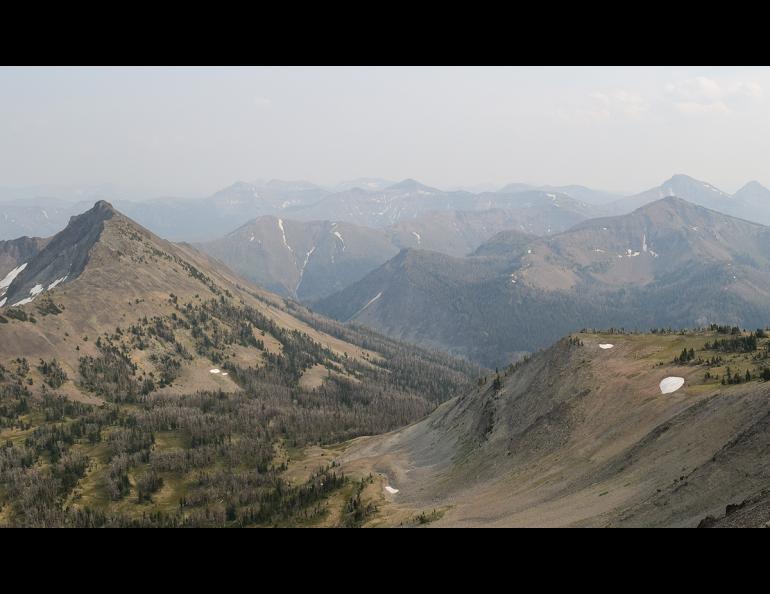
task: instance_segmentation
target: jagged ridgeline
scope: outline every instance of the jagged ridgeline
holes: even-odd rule
[[[164,241],[113,209],[101,201],[50,239],[0,243],[3,282],[0,326],[0,526],[205,526],[355,524],[364,512],[356,504],[361,488],[332,464],[297,481],[287,481],[283,474],[296,449],[314,443],[326,444],[390,430],[417,420],[466,387],[477,370],[450,357],[409,347],[360,328],[344,327],[244,282],[220,264],[186,245]],[[348,501],[344,519],[327,509],[329,496]]]

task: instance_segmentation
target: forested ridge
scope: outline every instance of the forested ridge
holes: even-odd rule
[[[359,525],[373,510],[359,499],[363,483],[349,479],[334,464],[321,468],[299,484],[284,479],[287,457],[277,452],[294,453],[307,444],[331,444],[358,436],[388,431],[417,420],[469,385],[477,369],[447,356],[405,346],[372,333],[326,322],[304,309],[302,319],[311,326],[377,353],[379,358],[354,359],[321,345],[304,332],[284,328],[260,311],[221,291],[217,297],[183,300],[169,293],[171,313],[139,320],[96,337],[79,337],[95,342],[96,354],[80,356],[77,377],[69,378],[56,359],[32,361],[21,358],[0,369],[0,526],[241,526],[310,525],[321,520],[344,526]],[[187,364],[195,358],[205,358],[221,368],[241,388],[234,393],[210,390],[172,396],[157,390],[171,386]],[[71,401],[56,391],[66,379],[72,379],[80,390],[105,400],[101,406]],[[299,387],[303,372],[321,364],[328,375],[313,389]],[[341,493],[346,503],[339,519],[331,517],[326,501],[332,493]],[[233,355],[235,347],[254,349],[254,363],[248,365]],[[136,363],[142,356],[151,363],[151,370]],[[278,349],[265,346],[268,339],[278,341]]]

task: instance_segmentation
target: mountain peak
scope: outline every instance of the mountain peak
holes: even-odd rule
[[[676,173],[670,178],[664,182],[664,185],[670,183],[684,182],[693,183],[691,182],[700,183],[704,183],[688,175],[680,173]]]
[[[108,212],[113,214],[117,212],[114,208],[111,203],[105,200],[98,200],[94,205],[91,210],[91,212]]]
[[[715,193],[728,199],[729,195],[711,184],[694,178],[684,174],[675,174],[668,180],[661,185],[661,189],[675,194],[693,192],[701,192],[705,190],[707,194],[713,195]]]
[[[655,212],[660,212],[665,210],[669,211],[675,211],[679,213],[711,210],[675,195],[670,195],[662,198],[639,207],[635,212],[640,212],[648,214]]]
[[[430,190],[432,189],[411,178],[407,178],[407,179],[392,185],[387,188],[389,190],[410,191],[419,190]]]
[[[736,193],[736,195],[746,192],[761,192],[766,193],[770,192],[767,188],[757,181],[753,180],[747,183],[740,189]]]

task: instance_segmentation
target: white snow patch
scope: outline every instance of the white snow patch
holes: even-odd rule
[[[210,369],[210,373],[213,374],[218,374],[220,373],[220,369],[216,368],[212,369]]]
[[[420,234],[416,232],[412,232],[412,233],[416,238],[419,246],[421,243],[421,236]]]
[[[344,240],[342,236],[338,231],[334,231],[333,234],[339,239],[342,244],[342,250],[344,253],[345,249],[345,244]]]
[[[530,250],[529,248],[527,251],[527,254],[531,254],[532,252],[531,248]]]
[[[44,289],[42,285],[41,284],[37,284],[29,291],[31,296],[35,296],[42,292]]]
[[[647,233],[643,234],[642,251],[646,253],[648,251],[648,247],[646,241],[646,234]]]
[[[5,297],[3,297],[1,301],[0,299],[0,307],[4,306],[6,302],[7,298]]]
[[[34,296],[33,296],[21,300],[13,304],[14,307],[30,303],[34,300]]]
[[[399,492],[399,490],[394,488],[389,485],[386,485],[385,488],[386,491],[391,494],[395,494]]]
[[[685,381],[682,377],[671,376],[665,378],[661,381],[659,385],[660,389],[663,394],[671,393],[676,391],[683,386]]]
[[[373,303],[381,297],[382,293],[382,291],[380,291],[376,296],[371,299],[357,312],[353,315],[351,319],[355,317],[361,313]]]
[[[278,225],[282,235],[282,239],[283,243],[287,248],[289,251],[293,253],[292,249],[287,242],[287,241],[284,228],[282,219],[280,217],[278,220]]]
[[[26,268],[27,264],[28,263],[24,263],[10,271],[0,282],[0,290],[8,287],[18,275],[20,273]]]
[[[299,279],[294,291],[295,295],[297,291],[302,283],[304,276],[304,271],[312,254],[316,250],[314,245],[306,254],[305,259],[303,263],[300,268]]]
[[[603,343],[598,346],[602,349],[610,349],[614,347],[614,345],[609,343]]]
[[[604,250],[599,248],[594,248],[594,250],[592,251],[600,253],[604,253]]]
[[[69,275],[65,275],[65,276],[58,279],[49,284],[47,290],[51,290],[52,289],[65,280],[68,276]]]
[[[253,242],[255,239],[255,235],[252,234],[249,240],[251,242]]]
[[[626,254],[620,254],[619,253],[618,258],[627,257],[631,258],[632,257],[636,257],[640,255],[640,251],[634,251],[630,249],[626,249]]]

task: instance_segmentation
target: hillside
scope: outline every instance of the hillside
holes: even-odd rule
[[[12,444],[0,453],[0,525],[291,525],[328,516],[322,503],[328,497],[347,497],[353,486],[332,468],[293,486],[283,480],[285,452],[308,442],[327,442],[372,432],[382,432],[422,417],[466,384],[471,368],[442,355],[421,351],[379,336],[376,333],[344,327],[252,285],[187,245],[170,244],[130,220],[104,201],[72,219],[64,230],[23,256],[0,309],[0,441]]]
[[[279,294],[307,301],[327,296],[358,280],[396,254],[398,249],[383,231],[350,224],[325,221],[302,222],[268,216],[255,219],[222,238],[199,246],[204,251],[225,263],[244,278]]]
[[[428,251],[403,253],[344,290],[316,304],[317,310],[343,321],[355,321],[395,337],[465,356],[488,366],[502,365],[522,353],[546,346],[566,333],[585,327],[613,326],[640,329],[661,326],[688,327],[716,322],[757,327],[770,322],[770,228],[727,216],[669,196],[626,215],[585,221],[567,231],[548,237],[536,237],[512,230],[500,233],[478,248],[470,257],[450,259]]]
[[[385,435],[354,440],[332,453],[346,471],[360,476],[374,475],[376,486],[369,491],[370,500],[379,510],[368,525],[499,526],[665,526],[732,525],[764,526],[770,519],[768,500],[770,469],[765,453],[770,445],[770,384],[760,378],[770,376],[767,338],[725,327],[694,332],[641,334],[583,332],[567,337],[500,374],[498,386],[493,374],[473,390],[446,403],[420,422]],[[663,393],[663,387],[673,382],[680,377],[682,387]]]

